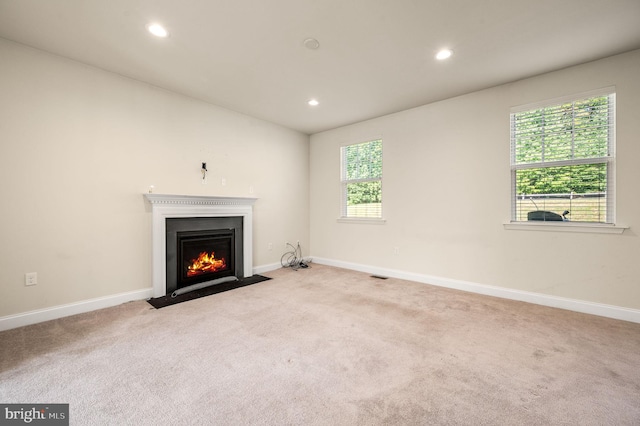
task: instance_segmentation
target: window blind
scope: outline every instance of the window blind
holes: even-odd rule
[[[552,104],[519,109],[511,114],[512,221],[540,220],[558,220],[566,212],[563,219],[581,222],[614,223],[615,111],[615,93],[610,92],[602,94],[590,94]],[[539,212],[550,212],[556,214],[544,214]]]
[[[349,145],[341,147],[341,180],[342,190],[341,217],[348,218],[382,218],[382,139]]]

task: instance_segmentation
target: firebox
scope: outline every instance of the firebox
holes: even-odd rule
[[[231,216],[233,217],[200,217],[166,218],[166,233],[165,237],[166,249],[166,294],[170,294],[181,288],[226,277],[236,277],[240,279],[244,277],[243,234],[243,217]]]
[[[177,232],[177,239],[177,288],[181,288],[189,285],[234,275],[235,267],[235,232],[232,228],[227,230],[199,231]]]

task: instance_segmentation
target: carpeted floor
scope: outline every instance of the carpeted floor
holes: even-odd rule
[[[235,424],[295,425],[424,425],[428,424],[519,425],[640,425],[640,324],[636,324],[450,290],[396,279],[379,280],[362,273],[313,264],[313,268],[297,271],[283,269],[264,274],[274,279],[157,310],[142,301],[0,333],[0,403],[70,403],[71,425]]]

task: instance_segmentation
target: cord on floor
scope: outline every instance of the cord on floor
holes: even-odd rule
[[[281,259],[281,264],[283,268],[292,268],[293,270],[297,270],[301,268],[308,268],[310,267],[307,262],[306,263],[302,257],[302,252],[299,242],[296,247],[288,243],[287,242],[287,246],[290,246],[292,250],[284,253]]]

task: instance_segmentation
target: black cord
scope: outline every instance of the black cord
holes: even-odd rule
[[[295,247],[289,243],[286,244],[292,248],[292,251],[285,252],[281,258],[281,264],[283,268],[291,267],[294,270],[301,268],[309,268],[309,264],[305,263],[302,257],[302,252],[299,242],[296,247]]]

